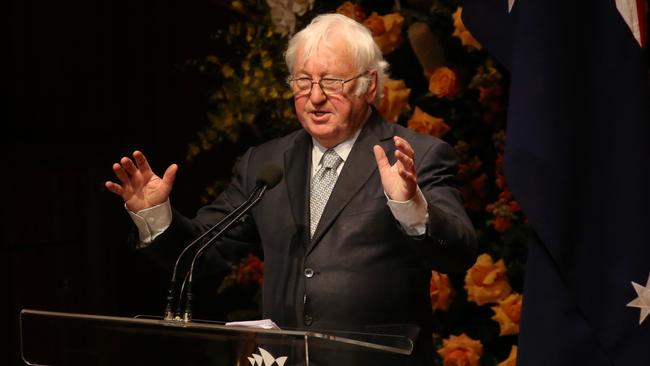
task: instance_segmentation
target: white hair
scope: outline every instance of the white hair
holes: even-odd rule
[[[352,19],[340,14],[323,14],[314,18],[309,25],[294,35],[290,40],[285,55],[285,60],[289,73],[292,74],[298,50],[302,52],[302,59],[306,60],[317,50],[320,45],[327,45],[332,34],[342,37],[347,46],[347,50],[352,57],[357,74],[375,72],[377,76],[377,92],[374,103],[378,103],[383,93],[383,86],[386,79],[389,65],[384,59],[380,50],[374,41],[370,32],[366,27]],[[371,74],[360,78],[354,93],[359,96],[366,92],[371,82]]]

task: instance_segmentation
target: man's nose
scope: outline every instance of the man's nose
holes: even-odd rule
[[[316,105],[324,103],[326,101],[327,97],[324,93],[321,87],[318,83],[314,83],[311,90],[309,97],[312,104]]]

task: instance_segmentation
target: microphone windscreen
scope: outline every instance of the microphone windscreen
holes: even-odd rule
[[[268,186],[268,190],[272,188],[279,183],[283,176],[283,172],[281,167],[277,164],[273,162],[265,162],[262,166],[258,172],[256,180],[258,184],[263,184]]]

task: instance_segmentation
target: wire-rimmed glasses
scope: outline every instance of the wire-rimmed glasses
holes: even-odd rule
[[[314,84],[318,84],[325,95],[336,94],[341,94],[346,83],[366,75],[366,71],[360,74],[347,80],[334,78],[322,78],[318,81],[314,81],[308,77],[301,77],[288,79],[289,84],[292,88],[294,95],[298,96],[310,94]]]

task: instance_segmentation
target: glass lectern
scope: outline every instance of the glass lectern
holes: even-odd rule
[[[23,309],[20,314],[21,352],[25,364],[56,366],[64,365],[121,366],[133,365],[178,366],[221,365],[232,366],[355,365],[397,364],[406,362],[413,349],[418,330],[417,326],[407,325],[389,325],[378,327],[370,327],[361,332],[325,331],[298,329],[262,329],[239,326],[228,326],[219,322],[193,320],[192,322],[166,321],[161,318],[144,316],[131,318]]]

